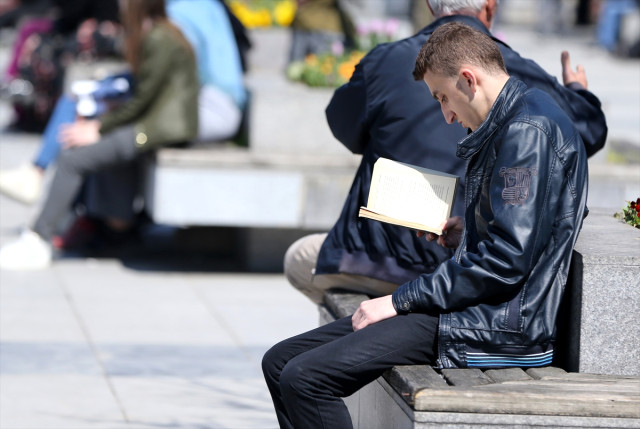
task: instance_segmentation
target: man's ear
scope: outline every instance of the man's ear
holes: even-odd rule
[[[478,83],[476,74],[471,70],[467,68],[461,68],[459,76],[459,83],[461,91],[468,95],[471,99],[476,92]]]
[[[488,0],[485,4],[485,9],[486,19],[488,23],[488,28],[490,29],[494,19],[498,5],[498,2],[495,0]]]

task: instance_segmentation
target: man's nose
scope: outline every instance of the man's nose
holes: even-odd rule
[[[453,112],[448,109],[443,105],[441,105],[441,109],[446,122],[449,124],[451,124],[454,122],[455,116]]]

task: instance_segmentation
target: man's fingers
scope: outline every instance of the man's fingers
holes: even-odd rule
[[[569,52],[567,51],[562,51],[561,56],[561,62],[563,69],[567,69],[566,68],[570,69],[570,59]]]

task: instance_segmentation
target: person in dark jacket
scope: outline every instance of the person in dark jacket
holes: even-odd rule
[[[579,133],[569,117],[544,92],[530,87],[507,73],[499,48],[487,34],[457,21],[438,27],[422,48],[415,63],[414,78],[426,82],[448,125],[458,122],[473,132],[457,143],[457,155],[467,161],[464,218],[450,218],[437,242],[457,249],[454,257],[440,264],[432,274],[424,274],[400,286],[393,294],[363,302],[353,315],[281,342],[270,349],[263,358],[263,369],[281,428],[351,427],[351,419],[342,398],[352,394],[395,365],[435,364],[441,367],[541,367],[551,362],[556,332],[555,323],[569,268],[569,261],[586,212],[588,170],[586,151]]]
[[[468,131],[458,127],[447,127],[441,116],[437,105],[429,96],[425,86],[410,79],[417,52],[432,32],[443,24],[454,21],[465,23],[488,35],[490,26],[497,9],[496,0],[429,0],[428,4],[437,20],[412,37],[374,48],[358,65],[350,81],[335,92],[326,112],[328,123],[335,137],[353,153],[362,154],[362,159],[338,220],[328,233],[307,235],[291,245],[285,256],[285,274],[291,284],[316,303],[321,302],[325,290],[334,287],[346,288],[375,296],[390,294],[399,285],[434,270],[439,264],[452,256],[452,251],[420,239],[409,229],[357,217],[359,208],[366,205],[374,163],[380,156],[453,174],[463,177],[465,161],[455,156],[455,147],[450,143],[460,140]],[[572,70],[567,52],[562,55],[564,86],[534,62],[523,58],[506,44],[494,38],[500,49],[510,74],[528,85],[546,91],[569,116],[579,131],[590,157],[604,146],[607,133],[606,121],[598,98],[588,91],[585,71],[579,65],[576,72]],[[456,215],[462,215],[465,183],[463,179],[452,212]]]

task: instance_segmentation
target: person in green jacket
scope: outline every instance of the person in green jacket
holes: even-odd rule
[[[355,27],[349,16],[340,6],[338,0],[298,0],[295,17],[291,25],[291,44],[289,54],[289,63],[303,60],[309,54],[320,54],[332,51],[333,46],[337,44],[339,50],[353,47],[355,35]]]
[[[3,247],[0,251],[0,268],[18,270],[42,269],[50,265],[52,258],[51,239],[71,207],[87,176],[98,172],[114,170],[135,162],[145,153],[158,147],[189,142],[195,138],[198,130],[198,96],[199,84],[195,59],[191,46],[177,27],[167,19],[164,0],[124,0],[122,22],[125,29],[125,56],[136,81],[132,99],[97,119],[80,119],[64,128],[60,135],[63,143],[69,150],[62,151],[55,174],[43,206],[32,228],[25,230],[18,240]]]

